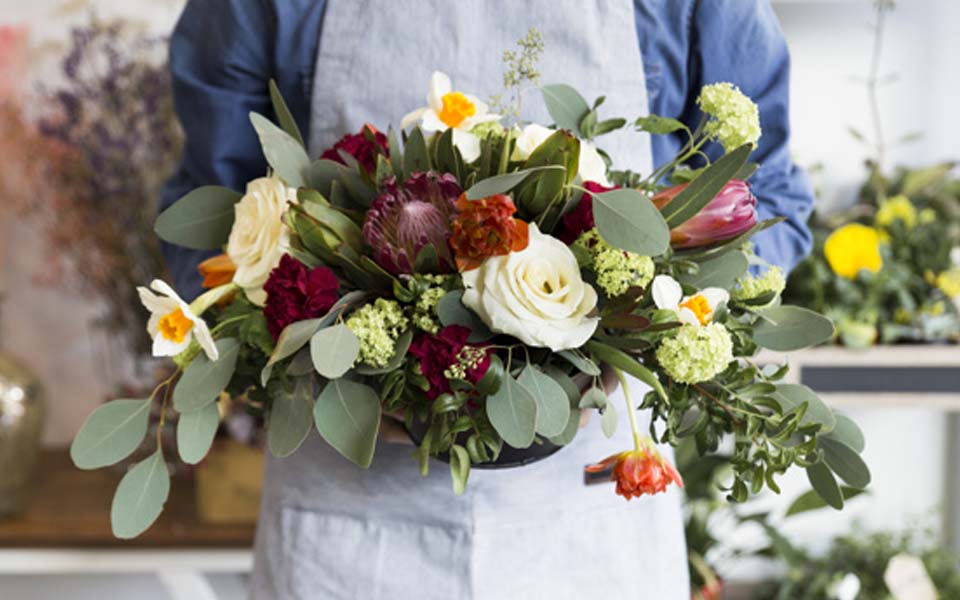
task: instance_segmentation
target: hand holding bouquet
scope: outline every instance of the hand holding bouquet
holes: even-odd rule
[[[348,460],[367,468],[374,458],[382,414],[399,414],[417,435],[420,464],[425,473],[433,456],[448,460],[455,492],[464,491],[471,468],[495,463],[505,448],[561,447],[576,437],[583,410],[599,409],[605,434],[612,435],[618,410],[626,412],[634,441],[589,469],[611,469],[618,493],[628,498],[662,491],[681,477],[653,446],[693,436],[701,454],[713,453],[728,434],[734,441],[730,498],[739,502],[766,486],[777,491],[776,477],[795,464],[806,468],[824,500],[839,508],[844,501],[834,473],[853,486],[866,486],[870,476],[859,457],[863,440],[852,421],[835,415],[805,385],[781,383],[787,368],[755,365],[751,359],[761,347],[784,351],[820,343],[834,333],[830,320],[804,309],[779,304],[784,275],[751,253],[749,238],[778,220],[759,222],[747,179],[757,166],[746,162],[760,134],[756,105],[729,83],[706,86],[698,99],[704,118],[696,130],[668,117],[599,120],[598,109],[565,84],[541,88],[554,125],[506,124],[475,97],[455,90],[446,75],[435,73],[426,106],[406,116],[401,134],[367,124],[312,161],[293,119],[273,87],[277,125],[257,114],[250,115],[272,172],[248,184],[245,195],[216,185],[196,189],[159,216],[156,230],[166,241],[194,248],[226,250],[200,267],[209,290],[188,305],[163,281],[141,289],[156,356],[172,356],[179,368],[150,398],[112,401],[93,413],[73,443],[72,456],[80,468],[98,468],[124,459],[144,438],[151,403],[178,412],[179,456],[190,464],[204,458],[218,425],[218,400],[227,393],[266,413],[269,449],[279,457],[293,453],[313,428]],[[137,536],[158,517],[170,484],[160,447],[151,457],[133,467],[119,486],[113,506],[113,530],[121,537]],[[610,169],[595,142],[603,133],[628,127],[658,135],[682,135],[687,141],[675,159],[646,176]],[[601,383],[601,366],[648,384],[648,393],[621,406],[610,403]],[[727,153],[695,170],[687,165],[710,142],[719,142]],[[649,433],[638,431],[634,413],[640,407],[654,415]]]

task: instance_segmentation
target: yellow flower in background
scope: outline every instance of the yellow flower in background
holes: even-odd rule
[[[899,195],[885,201],[880,207],[876,215],[875,220],[876,225],[881,228],[889,228],[894,222],[899,221],[903,223],[908,229],[912,229],[917,224],[917,212],[912,202],[904,195]]]
[[[827,261],[836,275],[853,280],[862,269],[875,273],[881,269],[883,263],[880,251],[880,234],[876,229],[857,223],[852,223],[839,228],[832,233],[825,242],[824,251]]]
[[[953,268],[938,275],[936,279],[936,285],[947,297],[952,298],[960,297],[960,268]]]

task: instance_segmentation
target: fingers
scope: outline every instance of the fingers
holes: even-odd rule
[[[390,443],[409,445],[414,445],[409,435],[406,430],[399,421],[390,416],[385,415],[380,423],[379,436],[380,440]]]

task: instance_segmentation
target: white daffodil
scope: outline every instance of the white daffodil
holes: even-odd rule
[[[210,360],[215,361],[219,355],[210,331],[205,321],[194,313],[190,306],[180,298],[170,285],[158,279],[151,282],[150,286],[157,294],[142,286],[137,288],[142,303],[151,313],[146,328],[153,340],[152,352],[154,356],[175,356],[187,348],[195,336],[200,346]]]
[[[725,289],[711,287],[706,288],[691,296],[684,296],[680,284],[674,279],[667,275],[657,275],[652,282],[652,293],[655,304],[659,309],[670,310],[674,311],[682,323],[693,325],[707,325],[712,319],[716,308],[729,300],[729,294]]]
[[[611,187],[611,183],[606,174],[607,166],[594,143],[581,139],[578,161],[578,174],[583,182],[592,181],[606,187]],[[517,137],[511,160],[516,161],[524,161],[557,130],[533,123],[524,127]]]
[[[474,96],[453,90],[450,78],[446,74],[436,71],[431,76],[427,100],[428,106],[417,109],[403,117],[401,127],[405,129],[410,125],[417,124],[426,132],[441,132],[453,128],[453,142],[466,162],[472,162],[480,156],[480,138],[470,131],[478,124],[501,120],[499,115],[489,113],[487,105]]]

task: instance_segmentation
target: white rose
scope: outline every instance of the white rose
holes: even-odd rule
[[[529,224],[529,245],[524,250],[486,259],[480,267],[463,273],[462,277],[466,288],[462,301],[464,305],[474,310],[493,331],[510,335],[531,346],[547,347],[554,351],[580,347],[593,336],[600,318],[590,315],[597,303],[597,295],[593,287],[583,281],[576,259],[568,247],[556,238],[541,233],[535,224]]]
[[[611,185],[606,175],[607,167],[605,162],[592,142],[580,140],[580,148],[578,174],[582,181],[593,181],[607,187]],[[515,161],[524,161],[556,130],[537,124],[530,124],[522,129],[517,139],[511,159]]]
[[[243,289],[251,302],[262,306],[267,301],[263,286],[272,270],[279,264],[281,258],[289,247],[289,231],[282,218],[290,201],[296,201],[296,190],[288,187],[279,179],[274,177],[265,177],[248,182],[246,193],[235,206],[235,220],[227,243],[226,252],[237,268],[233,281]]]

